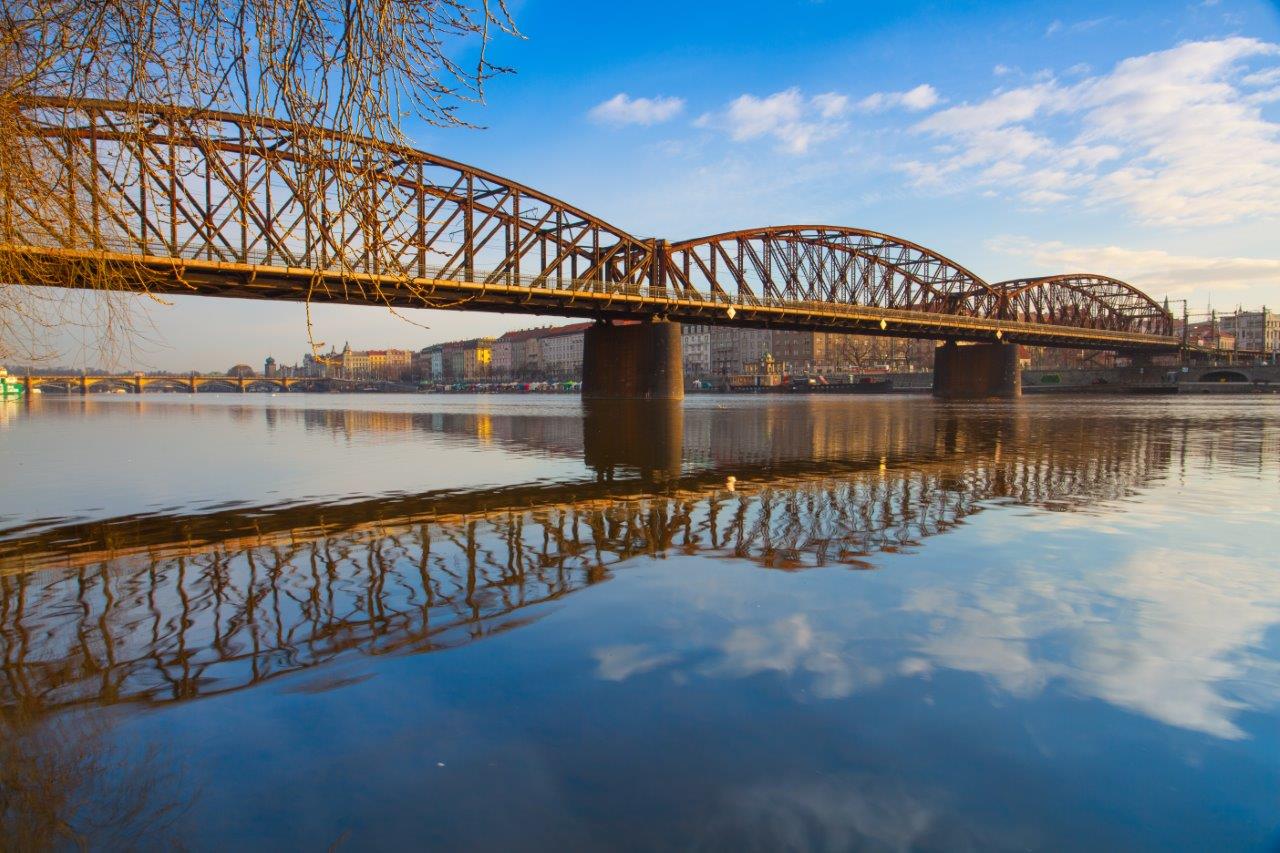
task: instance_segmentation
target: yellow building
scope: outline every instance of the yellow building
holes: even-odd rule
[[[400,380],[408,374],[412,367],[412,352],[408,350],[390,349],[371,350],[365,351],[351,350],[348,343],[342,352],[342,375],[346,378],[361,379]]]

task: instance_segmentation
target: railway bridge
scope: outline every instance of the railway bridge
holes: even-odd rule
[[[873,230],[833,225],[790,225],[753,228],[676,241],[636,236],[548,194],[477,168],[403,146],[268,118],[207,110],[57,98],[26,100],[18,133],[34,141],[45,171],[44,183],[0,209],[0,254],[26,285],[100,289],[106,280],[151,293],[575,316],[596,319],[584,343],[584,397],[679,398],[683,392],[678,322],[938,339],[934,393],[957,397],[1012,396],[1019,394],[1018,344],[1158,353],[1180,349],[1170,312],[1134,286],[1104,275],[1075,273],[991,283],[952,259],[917,243]]]

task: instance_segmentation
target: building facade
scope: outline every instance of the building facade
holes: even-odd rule
[[[493,338],[477,338],[463,341],[450,342],[441,345],[441,375],[437,378],[447,381],[478,381],[492,378]]]
[[[802,374],[820,372],[830,367],[826,362],[826,350],[827,334],[802,331],[776,330],[771,333],[770,352],[782,372],[789,374]]]
[[[1237,349],[1270,353],[1280,352],[1280,317],[1264,308],[1260,311],[1234,313],[1220,315],[1217,320],[1220,333],[1233,337]]]
[[[307,377],[324,378],[339,376],[342,366],[342,354],[334,349],[329,352],[320,354],[310,353],[304,354],[301,367],[298,375]]]
[[[592,325],[589,321],[546,330],[537,338],[540,349],[541,371],[550,379],[577,379],[581,377],[585,331]]]
[[[542,375],[541,354],[538,338],[551,329],[542,328],[513,331],[506,333],[495,342],[494,376],[505,379],[534,379]],[[499,347],[506,352],[499,357]],[[499,360],[501,356],[503,367],[499,369]]]
[[[501,336],[494,341],[492,348],[491,375],[496,379],[510,379],[513,375],[513,364],[514,342],[507,333]]]
[[[686,380],[696,379],[708,376],[712,374],[711,337],[711,326],[696,324],[681,324],[681,338],[682,358]]]
[[[709,327],[711,374],[717,377],[728,377],[744,373],[748,364],[755,365],[760,363],[764,357],[770,353],[771,345],[771,332],[767,330],[717,326]]]
[[[408,376],[413,366],[413,351],[396,349],[364,350],[352,350],[348,342],[341,353],[341,375],[347,379],[402,380]]]

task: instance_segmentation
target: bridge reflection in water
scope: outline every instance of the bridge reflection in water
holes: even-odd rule
[[[370,429],[420,430],[501,443],[530,452],[583,456],[595,475],[568,482],[227,510],[191,515],[141,515],[0,534],[0,703],[37,712],[88,703],[165,703],[240,689],[350,653],[374,655],[423,652],[462,644],[539,619],[549,603],[609,578],[634,558],[700,553],[735,558],[762,568],[792,571],[819,566],[876,567],[878,553],[918,547],[996,501],[1051,510],[1077,510],[1122,497],[1167,472],[1188,440],[1176,421],[1109,413],[1104,431],[1089,417],[1040,418],[1021,413],[874,407],[814,407],[806,420],[764,406],[725,411],[630,403],[628,412],[597,403],[580,418],[263,409],[268,420],[303,419],[307,428],[353,432]]]

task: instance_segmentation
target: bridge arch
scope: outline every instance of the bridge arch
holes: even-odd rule
[[[234,378],[226,377],[197,377],[196,382],[196,388],[197,392],[211,391],[210,392],[230,391],[234,392],[239,390],[240,386]]]
[[[188,392],[192,389],[189,377],[175,376],[154,376],[143,378],[142,388],[144,392],[152,390],[171,392]]]
[[[268,377],[255,377],[245,379],[244,384],[245,391],[261,391],[268,388],[273,391],[283,391],[287,390],[286,384],[281,380]]]
[[[296,377],[291,379],[289,385],[291,390],[302,391],[322,391],[327,390],[335,384],[335,380],[324,377]]]
[[[1251,381],[1249,377],[1243,372],[1238,370],[1224,369],[1215,369],[1204,373],[1198,377],[1196,381],[1210,383],[1246,383]]]
[[[1127,282],[1106,276],[1083,273],[1069,273],[999,282],[994,286],[1000,291],[1000,315],[1006,319],[1124,332],[1133,332],[1169,336],[1173,335],[1173,318],[1167,310],[1142,291]]]
[[[86,385],[90,392],[105,390],[115,391],[122,390],[132,393],[137,390],[136,378],[132,377],[115,377],[106,376],[102,377],[90,377]]]
[[[997,290],[973,272],[941,254],[902,238],[859,228],[825,225],[788,225],[739,230],[674,243],[667,247],[665,277],[677,287],[752,304],[770,300],[819,302],[986,317],[996,303]]]
[[[10,211],[8,244],[234,264],[259,264],[328,273],[398,277],[403,280],[430,278],[511,284],[523,282],[555,287],[580,279],[639,284],[649,276],[655,242],[641,240],[553,196],[479,168],[404,146],[317,127],[301,127],[274,118],[192,108],[52,97],[25,98],[20,132],[41,142],[40,155],[51,161],[49,197],[67,200],[65,215],[47,216],[32,206]],[[92,201],[94,218],[76,207]],[[259,296],[273,298],[265,281]]]
[[[50,376],[32,375],[30,379],[31,387],[35,389],[52,389],[59,393],[71,393],[80,389],[80,381],[78,377]]]

